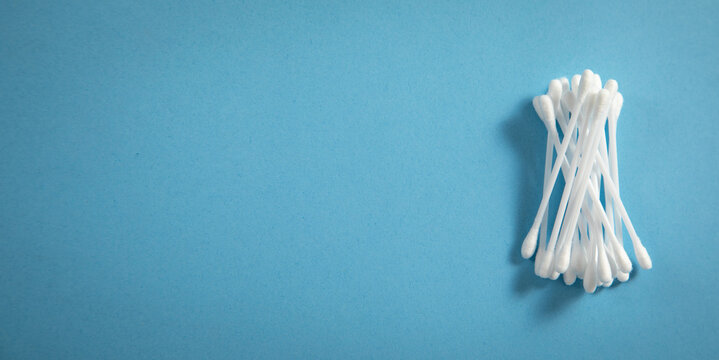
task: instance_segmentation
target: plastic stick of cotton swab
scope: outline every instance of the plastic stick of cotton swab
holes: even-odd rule
[[[612,201],[608,193],[604,192],[604,198],[605,210],[610,220],[612,220],[611,225],[611,230],[614,231],[615,226],[614,219]],[[606,133],[603,128],[600,137],[600,155],[605,162],[610,162],[606,137]],[[613,181],[613,179],[611,178],[602,177],[595,163],[595,171],[598,175],[598,179],[602,179],[605,188],[607,180]],[[610,108],[610,112],[612,111],[613,105]],[[611,163],[610,165],[610,171],[611,169]]]

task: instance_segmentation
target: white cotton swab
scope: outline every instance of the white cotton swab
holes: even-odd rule
[[[609,79],[602,89],[601,77],[586,69],[582,74],[573,76],[571,81],[565,78],[551,80],[547,94],[535,97],[531,103],[547,129],[547,141],[542,200],[532,225],[522,244],[522,257],[530,257],[536,252],[534,271],[539,277],[556,279],[562,274],[565,284],[569,285],[582,278],[586,292],[594,292],[598,286],[609,287],[616,280],[623,282],[628,280],[633,266],[621,242],[622,224],[626,226],[639,264],[644,268],[651,268],[651,260],[635,231],[619,196],[616,154],[616,124],[623,102],[622,95],[617,92],[617,82]],[[551,235],[547,238],[548,222],[547,205],[561,170],[565,183]],[[600,200],[600,189],[604,187],[604,197]],[[557,127],[561,128],[561,140]]]
[[[617,273],[617,280],[621,281],[619,282],[624,282],[628,281],[629,277],[629,273],[621,272],[621,271]]]
[[[615,281],[626,282],[633,268],[622,242],[622,229],[626,226],[637,260],[642,268],[652,268],[651,259],[638,237],[619,195],[616,144],[616,124],[623,102],[616,81],[610,79],[602,88],[601,76],[586,69],[581,75],[553,80],[549,83],[547,94],[533,98],[532,105],[547,129],[547,138],[542,200],[529,232],[522,243],[522,257],[529,258],[536,252],[534,272],[542,278],[557,279],[561,274],[565,284],[571,285],[578,279],[582,280],[585,291],[592,293],[599,287],[610,287]],[[561,170],[565,184],[551,231],[548,236],[548,215],[547,206]],[[605,195],[600,199],[601,189]]]
[[[539,249],[537,250],[537,254],[535,258],[535,274],[541,277],[539,270],[539,264],[541,264],[546,244],[546,230],[548,218],[548,215],[545,211],[540,228],[542,230],[540,234]],[[554,147],[550,141],[551,133],[548,131],[547,144],[545,155],[545,165],[543,189],[546,189],[551,172],[553,151]],[[537,98],[535,98],[533,102],[535,109],[538,113],[540,112]],[[540,116],[540,118],[545,124],[545,126],[550,127],[555,124],[548,124],[546,119]]]

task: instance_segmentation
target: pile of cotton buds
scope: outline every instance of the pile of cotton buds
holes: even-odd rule
[[[609,287],[615,279],[623,282],[628,280],[632,264],[623,246],[622,229],[623,223],[631,239],[637,261],[642,268],[651,269],[652,261],[636,233],[619,196],[616,139],[616,127],[623,101],[616,81],[609,79],[602,88],[601,77],[590,70],[585,70],[582,75],[574,75],[570,82],[567,78],[555,79],[550,82],[547,94],[533,98],[534,108],[548,130],[543,196],[532,226],[522,245],[521,252],[523,257],[528,259],[536,252],[535,273],[542,278],[556,279],[562,273],[565,284],[571,285],[580,277],[586,292],[593,293],[598,286]],[[565,181],[565,185],[550,235],[547,241],[548,223],[547,207],[560,170]],[[604,203],[600,200],[601,189],[604,194]],[[557,159],[552,164],[555,150]]]

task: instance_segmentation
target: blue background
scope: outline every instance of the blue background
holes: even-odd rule
[[[482,3],[478,2],[326,2],[2,1],[0,11],[0,359],[357,358],[712,358],[719,350],[717,205],[719,64],[719,1]],[[534,277],[533,262],[519,258],[519,244],[540,201],[546,132],[529,105],[532,96],[545,92],[549,80],[589,69],[618,81],[625,100],[618,136],[622,198],[654,262],[654,269],[634,271],[629,282],[587,296],[579,283],[572,287]]]

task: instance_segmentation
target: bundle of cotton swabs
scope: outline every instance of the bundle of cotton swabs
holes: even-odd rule
[[[598,286],[609,287],[616,278],[621,282],[627,281],[632,268],[632,263],[623,247],[622,226],[625,226],[631,239],[637,261],[642,268],[650,269],[652,265],[651,259],[637,235],[619,195],[616,134],[617,121],[623,104],[623,99],[616,81],[611,79],[602,86],[601,77],[590,70],[585,70],[582,75],[574,75],[570,82],[567,78],[555,79],[550,82],[547,94],[533,98],[534,108],[548,130],[544,179],[543,196],[531,229],[523,242],[521,252],[523,257],[529,259],[536,251],[535,273],[542,278],[557,279],[562,273],[565,284],[572,285],[578,278],[583,279],[583,286],[586,292],[593,293]],[[564,179],[565,184],[551,232],[549,232],[547,207],[560,171]],[[603,203],[600,197],[603,192]]]

